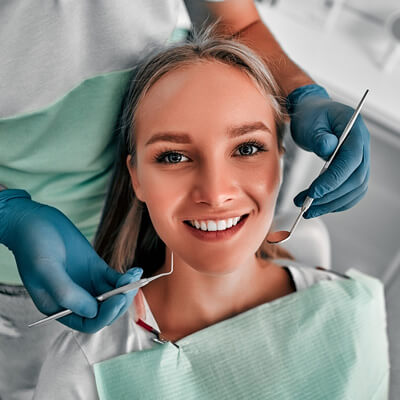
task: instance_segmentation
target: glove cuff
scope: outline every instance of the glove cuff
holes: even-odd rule
[[[307,97],[313,97],[324,98],[329,99],[330,97],[326,90],[323,87],[316,84],[310,84],[297,88],[288,95],[286,99],[286,107],[289,114],[293,114],[297,105],[298,104]]]
[[[11,199],[16,198],[26,198],[31,200],[31,196],[30,195],[27,191],[20,189],[7,189],[0,191],[0,213],[5,202]]]
[[[10,213],[7,206],[7,202],[12,199],[19,198],[25,198],[31,200],[30,194],[24,190],[18,189],[8,189],[0,191],[0,222],[1,220],[0,228],[0,243],[4,243],[5,239],[4,235],[10,222],[7,219],[7,215],[13,215],[13,213]]]

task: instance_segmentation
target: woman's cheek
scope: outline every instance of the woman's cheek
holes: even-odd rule
[[[251,182],[254,187],[261,196],[270,196],[274,197],[279,190],[280,182],[280,168],[278,159],[272,158],[274,159],[268,159],[263,165],[259,165],[258,168],[254,168],[250,176],[252,176]]]

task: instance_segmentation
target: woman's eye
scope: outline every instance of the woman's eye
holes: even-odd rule
[[[183,157],[184,158],[188,159],[183,154],[175,152],[170,152],[168,153],[164,153],[157,157],[157,161],[163,163],[172,164],[176,164],[181,162]]]
[[[238,148],[240,155],[244,157],[255,156],[264,151],[267,151],[267,149],[263,144],[256,140],[252,140],[252,141],[244,143],[241,144]],[[253,151],[255,149],[258,151]]]
[[[258,154],[267,150],[263,144],[255,141],[251,141],[253,142],[249,142],[243,143],[237,147],[235,154],[239,151],[238,156],[248,157],[250,156],[254,156]],[[155,156],[155,160],[159,163],[170,164],[177,164],[188,161],[189,159],[181,153],[172,151],[168,151],[166,152],[162,152]]]
[[[253,151],[255,149],[259,150],[258,149],[256,146],[247,144],[246,144],[239,146],[239,151],[241,155],[246,156],[254,154]]]

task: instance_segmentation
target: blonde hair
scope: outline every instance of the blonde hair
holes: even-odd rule
[[[164,75],[171,71],[201,62],[220,62],[239,69],[247,74],[271,104],[273,109],[278,139],[278,148],[282,150],[284,114],[283,100],[280,96],[278,87],[269,71],[259,57],[246,46],[238,41],[216,33],[216,23],[194,34],[189,42],[172,44],[147,56],[133,71],[133,77],[124,102],[118,132],[117,157],[101,220],[94,241],[95,250],[113,268],[122,273],[133,266],[140,266],[144,271],[144,276],[150,276],[163,265],[165,257],[165,245],[158,236],[151,222],[146,205],[137,198],[132,187],[128,170],[126,166],[126,159],[129,153],[132,157],[132,165],[136,164],[135,127],[135,114],[141,100],[152,86]],[[257,256],[265,258],[285,257],[291,258],[289,254],[277,246],[272,246],[264,241],[257,252]]]

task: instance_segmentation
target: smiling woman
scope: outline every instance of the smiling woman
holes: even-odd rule
[[[248,249],[265,258],[277,256],[291,257],[277,246],[269,246],[264,239],[271,223],[280,178],[279,161],[283,153],[282,141],[284,114],[277,87],[271,75],[259,58],[245,46],[237,42],[217,37],[211,28],[194,38],[194,43],[174,46],[144,60],[135,73],[122,114],[118,160],[102,219],[94,245],[101,256],[117,270],[126,270],[134,264],[143,267],[145,276],[151,275],[163,265],[168,254],[165,249],[166,238],[156,228],[163,229],[166,220],[197,221],[204,228],[200,221],[235,218],[247,214],[251,216],[246,224],[252,235],[245,235],[252,244],[242,243]],[[202,252],[206,251],[220,265],[231,265],[236,252],[230,251],[231,258],[223,256],[227,249],[218,255],[195,245]],[[257,194],[252,199],[250,193],[245,194],[249,186],[257,187]],[[181,233],[175,230],[182,224],[175,226],[174,237],[181,238]],[[223,245],[233,248],[238,244],[231,241]],[[142,197],[143,191],[148,194],[147,200]],[[251,174],[255,179],[251,182],[247,179]],[[182,233],[191,236],[186,228]]]
[[[246,47],[236,42],[215,36],[210,29],[191,43],[172,47],[143,62],[133,80],[124,105],[118,160],[95,244],[96,251],[115,269],[124,271],[136,265],[143,268],[145,277],[168,270],[171,251],[175,256],[174,279],[153,283],[142,290],[163,333],[163,337],[175,340],[252,306],[290,293],[293,289],[290,277],[284,269],[272,262],[275,247],[265,244],[265,238],[271,225],[281,180],[282,126],[284,117],[275,82],[259,58]],[[240,284],[246,282],[254,288],[251,292],[239,297]],[[185,300],[188,312],[182,314],[179,305]],[[168,292],[175,295],[166,297],[159,294]],[[234,295],[237,304],[230,302]],[[291,257],[281,251],[280,256]],[[190,299],[185,293],[190,290]]]
[[[243,44],[216,36],[211,27],[188,43],[174,45],[145,60],[137,67],[122,110],[118,151],[114,173],[95,242],[95,250],[116,270],[125,271],[135,265],[143,268],[145,277],[169,271],[173,260],[173,273],[155,281],[141,289],[128,313],[111,325],[93,335],[67,331],[55,342],[42,369],[36,393],[36,399],[63,398],[67,399],[166,398],[281,398],[308,398],[297,392],[305,381],[320,393],[321,377],[329,383],[344,382],[342,363],[354,354],[351,327],[364,327],[352,319],[359,315],[374,315],[356,310],[340,313],[334,307],[341,302],[352,302],[355,295],[342,296],[353,289],[339,286],[314,286],[314,290],[303,290],[322,280],[347,280],[334,274],[309,268],[282,267],[274,262],[274,255],[290,258],[283,250],[267,244],[265,240],[271,225],[281,181],[282,138],[284,117],[277,88],[269,72],[259,58]],[[293,387],[288,382],[283,390],[281,383],[288,375],[293,379]],[[326,359],[335,363],[333,369],[323,366]],[[327,392],[320,397],[327,398],[333,385],[327,385]],[[355,398],[351,393],[336,398]],[[301,375],[304,371],[311,371],[305,380]],[[368,368],[371,363],[361,360]],[[168,341],[178,343],[170,347]],[[246,391],[239,397],[238,390]]]
[[[246,265],[246,276],[251,271],[254,260],[250,261],[265,237],[272,220],[276,198],[279,191],[281,146],[277,133],[280,127],[275,119],[280,115],[275,98],[265,94],[267,87],[262,92],[250,77],[240,69],[226,63],[200,58],[188,65],[168,72],[152,85],[140,102],[135,112],[134,144],[133,157],[127,156],[127,164],[135,194],[139,200],[145,204],[156,232],[166,245],[194,269],[205,271],[226,271],[238,268],[238,264]],[[217,221],[238,218],[244,215],[250,215],[234,228],[226,228],[222,234],[217,231]],[[181,223],[188,220],[199,221],[200,229],[188,229]],[[216,246],[211,241],[230,238]],[[198,242],[201,238],[209,243]]]

